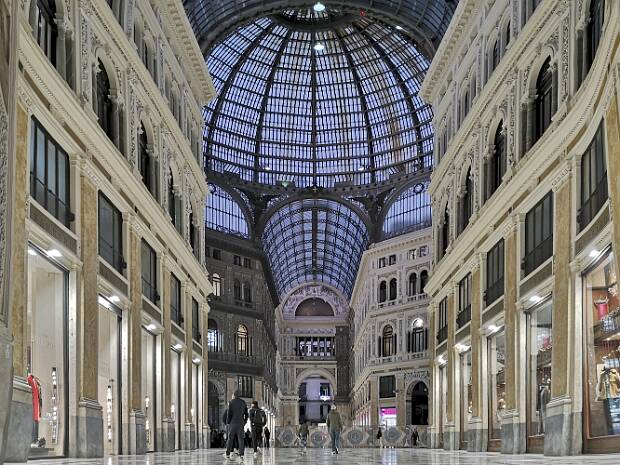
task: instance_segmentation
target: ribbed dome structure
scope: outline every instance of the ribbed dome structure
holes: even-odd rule
[[[431,167],[432,144],[431,109],[416,95],[430,62],[416,47],[406,30],[354,11],[332,8],[317,12],[310,8],[288,10],[256,19],[242,26],[214,47],[207,60],[218,94],[205,110],[205,147],[208,173],[238,175],[241,181],[263,185],[294,185],[299,188],[374,185],[394,179],[394,174],[412,174]]]

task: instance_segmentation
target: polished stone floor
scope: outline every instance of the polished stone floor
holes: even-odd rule
[[[250,454],[245,457],[244,463],[248,465],[309,465],[313,464],[362,465],[526,465],[546,465],[550,464],[575,465],[579,464],[596,465],[620,465],[620,455],[592,455],[573,457],[547,457],[531,454],[516,456],[511,456],[494,453],[474,453],[421,449],[345,449],[337,456],[333,456],[329,450],[321,449],[309,449],[305,455],[294,449],[271,449],[255,458]],[[174,453],[158,453],[141,456],[118,456],[99,459],[67,459],[39,460],[28,462],[36,465],[157,465],[170,464],[177,465],[238,464],[242,463],[239,458],[228,460],[224,459],[222,450],[199,450],[195,451],[181,451]]]

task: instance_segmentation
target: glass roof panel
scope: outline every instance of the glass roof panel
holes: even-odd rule
[[[238,28],[213,49],[207,61],[219,94],[205,109],[205,148],[208,171],[239,174],[242,181],[273,185],[283,181],[293,181],[297,187],[334,187],[337,182],[361,185],[387,180],[395,172],[413,173],[429,162],[421,162],[432,150],[431,109],[416,95],[430,63],[409,36],[378,19],[346,13],[339,9],[328,8],[321,14],[307,8],[287,10],[280,14],[261,17]],[[318,42],[324,47],[320,52],[313,49]]]

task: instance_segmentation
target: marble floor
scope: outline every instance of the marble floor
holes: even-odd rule
[[[547,457],[532,454],[516,456],[511,456],[494,453],[474,453],[421,449],[343,449],[338,456],[333,456],[329,450],[321,449],[308,449],[307,453],[303,454],[294,449],[271,449],[255,458],[250,454],[246,455],[244,463],[248,465],[309,465],[313,464],[326,465],[494,465],[548,465],[552,464],[573,465],[581,464],[594,465],[620,465],[620,455],[592,455],[573,457]],[[174,453],[158,453],[141,456],[118,456],[99,459],[67,459],[39,460],[28,462],[37,465],[158,465],[171,464],[175,465],[242,464],[241,459],[225,460],[222,450],[198,450],[196,451],[181,451]]]

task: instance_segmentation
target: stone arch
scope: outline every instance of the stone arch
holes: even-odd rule
[[[539,74],[546,60],[549,59],[551,64],[553,64],[557,53],[551,45],[547,44],[542,47],[541,50],[537,56],[532,62],[526,82],[526,92],[528,97],[536,94],[536,85]],[[557,92],[556,88],[553,92]]]
[[[93,54],[94,64],[96,67],[100,61],[104,67],[110,83],[110,92],[115,97],[119,97],[122,93],[122,86],[116,71],[117,69],[115,62],[103,48],[102,46],[97,46]],[[93,89],[93,94],[97,90]]]
[[[429,383],[427,379],[417,378],[412,381],[409,384],[406,391],[406,425],[413,425],[424,426],[428,425],[430,408],[429,401],[430,400],[429,396],[430,392],[429,387]],[[413,397],[416,397],[416,392],[425,392],[426,402],[424,405],[424,394],[420,394],[418,399]],[[416,407],[420,408],[417,412],[413,412]],[[417,391],[422,387],[426,391]],[[416,401],[421,402],[421,405],[415,402]]]
[[[334,374],[327,370],[322,368],[316,367],[311,367],[313,368],[308,368],[297,374],[295,380],[295,388],[294,392],[297,393],[302,382],[306,379],[313,376],[319,376],[328,380],[332,386],[334,394],[337,390],[337,384],[336,379]]]

